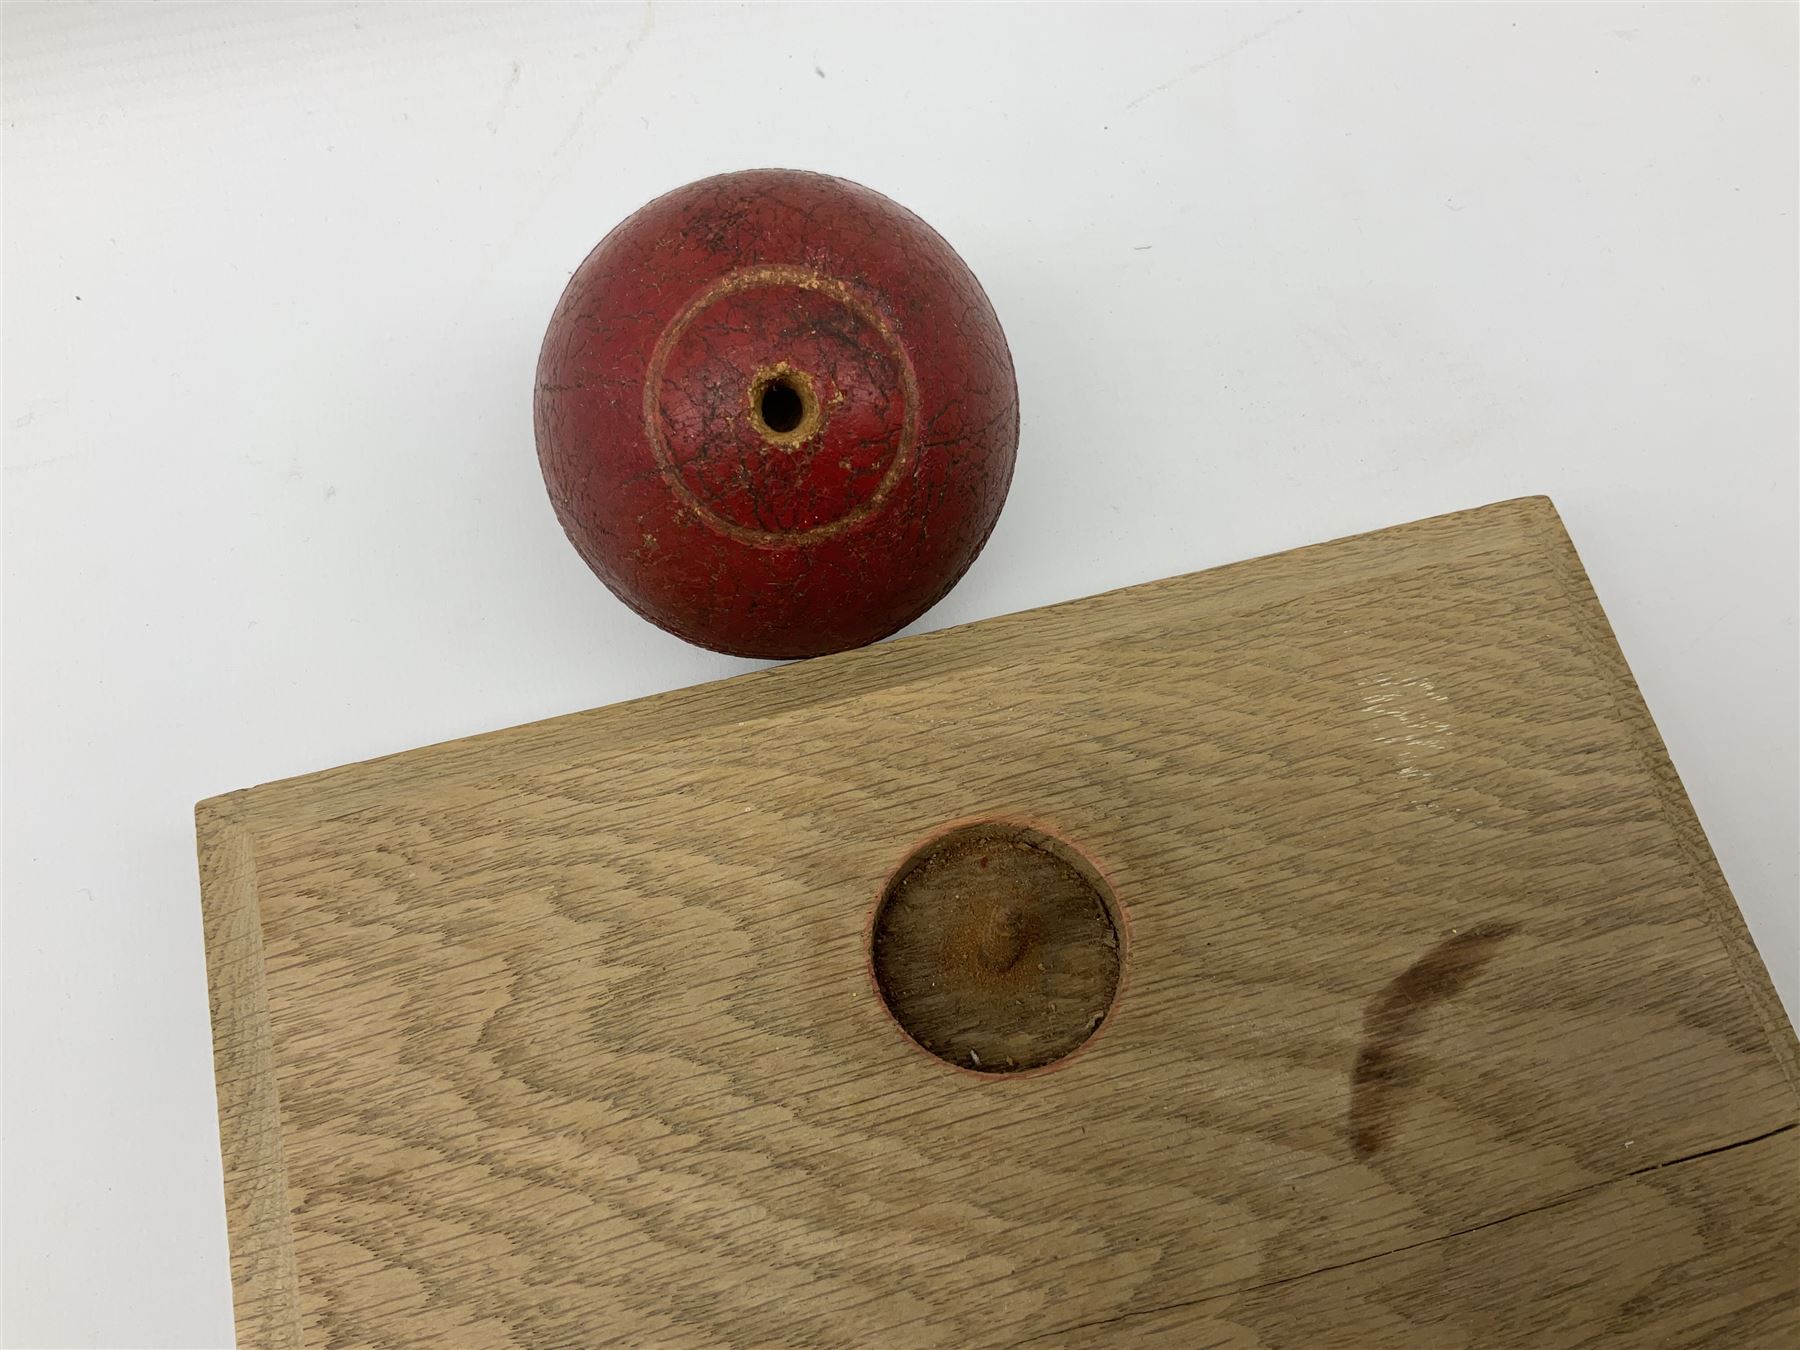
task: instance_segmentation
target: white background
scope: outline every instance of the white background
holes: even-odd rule
[[[1512,496],[1546,491],[1559,504],[1789,1009],[1800,1007],[1797,947],[1796,12],[1791,6],[1686,8],[796,9],[73,6],[5,9],[5,1195],[5,1335],[16,1345],[226,1345],[232,1326],[190,807],[197,798],[289,774],[732,674],[749,664],[692,649],[636,620],[585,571],[554,523],[533,458],[529,396],[541,330],[570,271],[605,230],[647,198],[698,175],[767,163],[823,169],[875,186],[933,221],[983,280],[1013,344],[1024,414],[1013,496],[981,561],[920,627],[938,627]]]

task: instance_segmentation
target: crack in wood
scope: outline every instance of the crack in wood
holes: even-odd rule
[[[1617,1177],[1578,1188],[1517,1211],[1429,1238],[1272,1280],[1224,1285],[1189,1299],[1138,1309],[1131,1309],[1106,1317],[1047,1330],[1008,1344],[1003,1350],[1009,1350],[1132,1320],[1177,1311],[1299,1282],[1443,1243],[1548,1211],[1644,1176],[1752,1146],[1799,1129],[1800,1122],[1791,1122],[1758,1134],[1634,1169]]]

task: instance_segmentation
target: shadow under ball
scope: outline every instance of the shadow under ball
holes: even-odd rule
[[[722,652],[761,658],[801,658],[866,645],[910,623],[942,598],[972,564],[994,526],[1010,484],[1018,438],[1018,397],[1012,362],[999,321],[973,273],[932,227],[885,196],[838,178],[794,170],[750,170],[685,185],[645,205],[606,236],[574,274],[553,314],[539,359],[535,399],[536,443],[550,498],[568,536],[593,571],[635,612],[688,641]]]

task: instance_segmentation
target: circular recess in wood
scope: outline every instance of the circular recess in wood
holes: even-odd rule
[[[985,821],[955,827],[926,841],[894,872],[878,904],[871,930],[871,965],[878,991],[896,1021],[916,1043],[945,1061],[979,1073],[1001,1075],[1043,1067],[1070,1055],[1094,1035],[1112,1007],[1120,986],[1125,931],[1117,905],[1100,871],[1067,842],[1041,831],[1011,822]]]

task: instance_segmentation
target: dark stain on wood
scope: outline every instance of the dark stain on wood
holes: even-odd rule
[[[1487,922],[1454,933],[1392,979],[1366,1007],[1363,1022],[1364,1040],[1352,1069],[1348,1128],[1351,1147],[1360,1156],[1371,1157],[1386,1144],[1392,1132],[1398,1091],[1417,1081],[1421,1065],[1405,1052],[1407,1044],[1419,1033],[1426,1013],[1434,1006],[1459,996],[1497,954],[1500,946],[1519,926],[1513,923]]]

